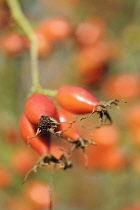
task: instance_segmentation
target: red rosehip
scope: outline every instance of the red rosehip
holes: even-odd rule
[[[88,169],[99,168],[99,169],[115,171],[122,169],[124,167],[126,160],[125,155],[121,149],[116,146],[118,145],[114,145],[107,147],[105,147],[101,145],[93,149],[92,147],[88,147],[86,153],[87,153],[88,163]],[[84,165],[85,163],[83,156],[80,154],[78,154],[78,163],[81,163],[79,164]]]
[[[62,142],[58,141],[54,140],[55,141],[51,141],[51,145],[50,152],[55,158],[60,159],[60,158],[64,153],[65,157],[69,158],[69,154],[67,152],[68,148],[66,144],[63,144],[66,142],[60,141]],[[50,168],[55,167],[53,165],[51,166],[48,167]],[[59,168],[58,166],[57,168]]]
[[[33,165],[37,158],[36,157],[35,152],[30,150],[26,147],[24,148],[20,148],[13,152],[13,153],[11,157],[11,165],[14,171],[21,175],[25,175],[25,173],[27,173]]]
[[[61,131],[65,131],[61,134],[65,137],[70,138],[75,140],[76,139],[80,137],[81,136],[77,128],[75,123],[73,123],[71,127],[69,129],[70,123],[70,122],[74,122],[74,120],[75,120],[73,116],[70,112],[68,112],[62,108],[58,108],[57,111],[56,117],[55,117],[58,121],[59,122],[63,124],[60,124],[57,129]],[[66,122],[66,123],[62,123],[64,122]]]
[[[19,34],[15,32],[9,32],[5,34],[1,40],[1,47],[4,53],[8,56],[12,56],[17,54],[23,51],[24,49],[24,42],[23,37]]]
[[[25,197],[32,205],[35,209],[49,209],[50,207],[50,198],[49,185],[44,182],[37,180],[33,180],[29,182],[24,186],[23,192]],[[53,198],[52,198],[54,202],[54,195],[53,193]]]
[[[50,51],[51,49],[51,44],[49,40],[45,39],[45,38],[39,31],[35,31],[35,35],[37,44],[38,51],[38,55],[41,56],[47,55]]]
[[[104,21],[98,18],[91,18],[93,19],[89,19],[84,21],[79,24],[77,28],[75,33],[76,41],[81,45],[93,45],[99,40],[103,38],[105,29],[105,25]]]
[[[36,133],[36,129],[34,127],[29,121],[23,112],[20,117],[19,124],[20,132],[22,137],[27,144],[29,142],[31,147],[37,151],[38,153],[42,155],[42,154],[47,153],[50,151],[50,136],[48,135],[43,135],[41,134],[34,138],[31,137],[34,137]]]
[[[33,94],[27,98],[25,102],[24,109],[25,114],[29,121],[33,124],[37,124],[41,116],[46,115],[52,117],[55,115],[56,111],[56,110],[55,106],[53,102],[48,96],[39,93],[35,93]]]
[[[95,143],[99,146],[109,147],[113,145],[116,145],[117,141],[118,143],[119,137],[119,132],[116,126],[115,125],[112,125],[108,126],[103,126],[99,129],[91,129],[90,131],[88,130],[85,131],[85,135],[87,139],[90,139],[91,135]]]
[[[124,167],[126,160],[124,152],[119,148],[116,146],[112,147],[111,147],[104,151],[100,164],[100,167],[105,170],[110,170],[114,171],[122,169]]]
[[[80,48],[75,55],[75,60],[77,68],[77,78],[85,84],[89,84],[87,85],[98,83],[103,77],[106,74],[107,70],[107,64],[110,59],[111,59],[112,53],[112,46],[107,42],[103,41],[99,41],[93,46],[91,46]]]
[[[62,17],[50,17],[52,18],[45,19],[40,22],[36,28],[37,30],[41,32],[44,36],[48,41],[48,39],[53,41],[56,40],[63,40],[70,36],[72,32],[72,27],[69,21],[66,19]]]
[[[70,153],[79,148],[81,148],[83,151],[84,153],[84,148],[88,146],[89,145],[95,145],[95,143],[87,139],[86,139],[82,136],[81,135],[77,128],[76,124],[76,121],[73,116],[70,112],[68,112],[62,108],[58,108],[57,111],[56,119],[60,122],[60,124],[57,129],[62,132],[62,134],[71,145],[73,145],[70,150]]]
[[[49,53],[51,49],[51,45],[50,41],[46,39],[42,33],[38,30],[35,30],[34,33],[37,45],[37,51],[39,56],[41,57],[49,54]],[[30,45],[30,43],[28,39],[26,38],[24,38],[24,42],[27,49],[29,49]]]
[[[95,107],[99,102],[94,96],[85,89],[81,87],[72,85],[66,85],[61,87],[57,90],[56,99],[58,103],[58,104],[68,111],[77,114],[84,114],[93,112]]]
[[[102,91],[104,95],[111,97],[123,98],[125,97],[126,99],[133,100],[139,97],[139,87],[140,80],[139,75],[133,73],[129,73],[125,72],[124,73],[120,73],[112,76],[108,76],[104,82],[103,81],[102,87]]]

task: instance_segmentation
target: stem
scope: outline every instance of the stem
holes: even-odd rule
[[[7,3],[9,7],[13,18],[16,22],[19,25],[26,35],[30,42],[30,48],[31,64],[31,68],[32,84],[31,91],[33,92],[37,92],[40,88],[39,79],[38,64],[38,60],[37,47],[36,40],[34,34],[34,32],[29,22],[26,17],[25,17],[23,13],[20,5],[18,1],[19,0],[7,0]]]
[[[47,89],[44,89],[40,86],[39,81],[38,63],[38,57],[36,40],[34,34],[34,32],[31,25],[30,24],[28,20],[24,15],[22,11],[21,7],[18,1],[19,0],[7,0],[7,3],[10,9],[11,13],[11,14],[13,18],[20,27],[23,30],[30,42],[30,47],[31,65],[31,69],[32,85],[31,90],[29,94],[35,92],[37,92],[51,96],[55,96],[56,95],[56,91]]]
[[[41,88],[40,93],[50,96],[55,97],[57,91],[55,90],[46,89],[42,89]]]

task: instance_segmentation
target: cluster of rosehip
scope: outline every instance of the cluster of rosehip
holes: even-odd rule
[[[98,128],[106,122],[105,118],[108,120],[108,124],[112,123],[111,118],[107,111],[107,107],[113,104],[118,105],[119,100],[115,99],[109,102],[99,101],[89,92],[83,88],[78,86],[66,85],[59,88],[56,93],[56,101],[61,107],[57,108],[52,100],[47,96],[43,94],[39,93],[35,93],[30,96],[26,99],[24,107],[24,111],[21,115],[20,120],[20,131],[21,135],[25,142],[38,152],[42,156],[30,171],[36,170],[39,166],[53,165],[58,166],[61,168],[66,169],[72,166],[70,159],[63,154],[60,158],[57,158],[50,153],[50,144],[52,135],[57,137],[57,138],[66,140],[70,144],[72,145],[68,154],[72,154],[75,149],[80,148],[84,151],[86,146],[90,144],[95,145],[91,140],[84,139],[81,135],[76,126],[76,120],[73,115],[74,114],[80,115],[81,114],[88,114],[85,118],[90,117],[88,116],[96,112],[99,116],[99,125],[95,128]],[[80,120],[85,119],[81,118]]]
[[[114,40],[107,40],[105,34],[106,30],[105,21],[100,18],[92,17],[94,18],[87,19],[80,23],[77,27],[75,31],[75,36],[76,42],[78,45],[75,56],[76,64],[76,70],[78,79],[83,83],[87,85],[91,85],[100,82],[104,77],[107,71],[108,63],[113,60],[118,56],[119,52],[119,47],[120,45],[118,41]]]
[[[70,22],[66,18],[60,17],[51,17],[43,20],[38,23],[34,29],[34,34],[36,39],[38,55],[41,57],[49,54],[52,48],[54,42],[64,40],[70,38],[76,43],[76,52],[75,56],[77,77],[82,82],[89,85],[94,84],[102,79],[106,72],[106,68],[108,61],[116,56],[116,46],[118,46],[118,42],[114,41],[107,41],[105,38],[105,24],[103,20],[99,18],[94,17],[81,22],[74,28]],[[19,53],[29,49],[30,44],[27,38],[23,35],[22,35],[15,31],[10,30],[2,35],[1,40],[1,49],[6,55],[10,56],[14,55],[18,55]]]
[[[46,55],[51,51],[52,45],[54,41],[60,41],[65,39],[72,35],[72,27],[69,21],[62,17],[52,17],[43,20],[39,22],[33,30],[34,30],[34,35],[36,39],[38,55],[41,57]],[[25,50],[28,50],[30,46],[29,40],[23,35],[17,32],[10,29],[11,30],[5,33],[1,36],[1,50],[8,56],[12,56],[17,55]]]

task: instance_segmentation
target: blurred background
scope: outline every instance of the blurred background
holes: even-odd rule
[[[0,97],[0,197],[0,209],[13,210],[47,210],[49,203],[49,185],[52,186],[54,209],[67,210],[71,209],[76,210],[140,210],[140,58],[140,0],[119,0],[115,1],[109,0],[99,1],[91,0],[61,0],[57,1],[53,0],[49,1],[43,0],[19,0],[25,15],[33,26],[37,39],[39,60],[40,82],[43,88],[56,90],[61,86],[66,84],[79,85],[89,90],[98,100],[107,101],[117,98],[126,99],[127,105],[122,100],[119,111],[114,105],[108,110],[113,120],[113,125],[109,126],[104,126],[96,130],[85,129],[78,125],[82,135],[89,139],[92,132],[93,141],[97,143],[96,147],[91,146],[87,149],[88,163],[88,170],[85,166],[85,162],[84,157],[81,151],[76,151],[73,156],[73,168],[65,171],[55,170],[52,177],[52,170],[46,168],[42,168],[36,173],[31,173],[26,183],[22,185],[23,179],[26,173],[37,160],[39,158],[38,154],[26,145],[21,138],[19,133],[18,122],[21,111],[22,112],[25,99],[31,87],[31,75],[29,53],[29,43],[23,32],[15,23],[11,17],[10,12],[5,0],[0,0]],[[82,122],[84,126],[91,127],[98,122],[94,115]],[[59,156],[64,152],[59,149],[60,145],[52,142],[52,153]]]

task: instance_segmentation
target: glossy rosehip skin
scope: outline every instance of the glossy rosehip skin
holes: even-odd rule
[[[56,112],[56,108],[53,102],[50,98],[45,95],[38,93],[34,93],[26,99],[24,106],[24,112],[28,120],[34,125],[38,123],[38,121],[42,115],[47,115],[51,117],[54,117]]]
[[[67,85],[60,87],[57,91],[56,95],[56,99],[59,105],[68,111],[72,113],[79,114],[83,114],[90,113],[94,111],[94,109],[99,102],[94,96],[85,89],[81,87],[72,85]]]
[[[50,149],[50,139],[49,135],[43,135],[41,134],[34,138],[31,137],[34,137],[36,133],[36,129],[34,127],[29,121],[23,112],[20,117],[19,123],[19,127],[21,136],[27,144],[29,141],[30,146],[34,149],[41,155],[47,153],[49,153]]]
[[[57,117],[58,122],[60,122],[60,124],[57,129],[62,132],[62,134],[66,139],[69,142],[73,145],[70,150],[70,154],[71,153],[75,150],[79,148],[81,148],[83,151],[84,153],[84,148],[89,145],[95,145],[95,143],[90,140],[86,139],[82,136],[81,135],[76,125],[76,121],[71,113],[66,111],[66,110],[62,108],[58,108],[57,110],[57,114],[56,119]],[[67,154],[66,155],[67,157]]]
[[[76,126],[75,122],[74,122],[75,120],[73,116],[70,112],[67,111],[62,108],[57,108],[57,113],[55,118],[59,121],[58,122],[62,123],[62,124],[59,125],[58,128],[59,131],[65,131],[61,134],[65,137],[72,139],[74,139],[74,140],[80,137],[80,134]],[[70,127],[70,122],[73,122],[72,124]],[[62,122],[67,122],[65,123]]]

